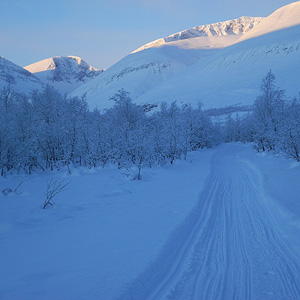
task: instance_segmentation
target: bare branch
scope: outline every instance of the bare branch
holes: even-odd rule
[[[53,206],[55,203],[53,200],[54,197],[58,194],[66,190],[70,182],[65,182],[64,180],[58,181],[60,180],[55,180],[52,178],[47,184],[46,199],[44,203],[43,208],[44,209],[49,205]]]

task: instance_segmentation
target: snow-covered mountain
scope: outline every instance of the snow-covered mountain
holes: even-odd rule
[[[149,48],[165,46],[166,44],[171,45],[175,45],[179,47],[186,48],[197,48],[195,49],[208,48],[212,47],[215,48],[224,47],[229,45],[236,41],[243,35],[249,31],[260,22],[264,18],[256,17],[244,17],[246,16],[240,18],[212,24],[195,27],[173,34],[167,37],[161,38],[145,45],[132,52],[135,53]],[[227,38],[218,38],[224,36]],[[212,42],[217,41],[214,43]]]
[[[208,25],[196,27],[150,43],[138,49],[111,67],[94,79],[83,85],[71,94],[80,95],[87,92],[87,99],[91,107],[107,108],[113,104],[109,100],[121,87],[130,92],[134,101],[141,104],[151,103],[155,104],[164,101],[168,102],[176,100],[180,102],[191,103],[203,102],[205,108],[222,107],[239,103],[243,105],[251,104],[258,93],[261,80],[270,69],[275,73],[279,86],[285,89],[293,95],[297,95],[300,89],[300,0],[281,8],[266,18],[257,18],[243,17],[239,19]]]
[[[84,83],[89,81],[92,78],[100,74],[104,70],[99,70],[91,66],[79,57],[73,56],[61,57],[63,56],[57,56],[55,57],[49,58],[24,67],[27,70],[32,73],[41,80],[45,84],[50,84],[63,93],[67,92],[68,93],[74,90]]]
[[[268,17],[261,20],[261,22],[246,35],[240,38],[239,42],[266,34],[276,31],[289,28],[300,24],[300,1],[292,3],[281,8],[277,10]],[[297,39],[297,36],[294,37]]]
[[[37,89],[39,90],[43,88],[43,84],[38,78],[28,71],[6,59],[0,56],[0,89],[9,85],[16,91],[21,92],[25,92],[25,93],[29,92],[33,89]]]

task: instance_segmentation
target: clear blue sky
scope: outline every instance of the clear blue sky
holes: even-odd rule
[[[155,39],[192,27],[235,18],[242,16],[267,16],[280,7],[293,2],[288,0],[226,0],[138,0],[43,0],[1,0],[0,11],[0,55],[19,65],[24,66],[49,57],[73,55],[79,56],[95,67],[100,68],[107,68],[140,46]]]

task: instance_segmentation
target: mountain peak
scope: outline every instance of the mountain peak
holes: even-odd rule
[[[261,78],[271,69],[276,75],[279,85],[283,88],[290,91],[290,96],[296,95],[299,91],[300,35],[300,26],[294,26],[300,23],[300,1],[283,7],[266,18],[254,18],[245,16],[237,19],[191,28],[147,44],[121,60],[108,69],[101,75],[72,93],[78,96],[85,94],[90,107],[110,108],[113,104],[107,99],[123,87],[130,93],[133,100],[139,104],[157,104],[161,101],[170,102],[176,100],[180,103],[194,104],[201,102],[208,108],[237,104],[250,105],[258,93]]]
[[[45,83],[48,83],[54,86],[58,89],[63,92],[70,92],[84,83],[88,80],[98,75],[103,71],[95,68],[91,66],[87,63],[81,58],[77,56],[55,56],[50,58],[48,58],[25,67],[23,68],[36,75],[39,79]]]
[[[161,38],[152,42],[148,43],[134,51],[131,53],[135,53],[149,48],[155,48],[160,47],[166,45],[175,45],[180,46],[184,43],[185,47],[196,48],[209,48],[214,47],[218,48],[224,46],[228,46],[228,43],[231,44],[240,37],[251,30],[255,26],[260,23],[263,18],[259,17],[252,17],[244,16],[239,18],[211,24],[203,25],[184,30],[163,38]],[[232,36],[226,39],[221,39],[217,37],[223,37],[226,36]],[[215,40],[218,40],[218,46],[216,46]],[[190,40],[197,38],[199,39],[191,41]],[[189,40],[189,44],[185,40]]]
[[[245,40],[254,38],[272,32],[292,27],[300,24],[300,1],[298,1],[284,6],[278,9],[270,15],[264,19],[248,33],[240,38],[239,42]]]
[[[103,71],[98,69],[91,66],[87,63],[81,58],[77,56],[53,56],[55,57],[48,58],[32,64],[25,67],[24,68],[32,73],[36,73],[43,72],[49,70],[53,70],[63,65],[67,66],[68,65],[71,67],[75,67],[79,66],[90,71]]]

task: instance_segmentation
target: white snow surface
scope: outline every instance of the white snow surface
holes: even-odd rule
[[[299,19],[300,1],[281,8],[269,16],[258,21],[253,28],[243,34],[239,33],[233,34],[197,37],[181,39],[181,35],[174,35],[170,42],[158,47],[152,47],[129,55],[86,84],[74,91],[72,95],[80,96],[86,93],[90,107],[108,108],[114,104],[108,99],[122,88],[130,92],[133,100],[138,104],[157,104],[163,101],[170,102],[177,100],[177,102],[196,104],[201,101],[205,108],[221,107],[238,104],[245,105],[252,104],[258,94],[261,80],[271,68],[277,79],[277,84],[287,91],[289,97],[295,96],[299,93],[300,77],[300,30]]]
[[[250,39],[219,51],[200,60],[195,64],[171,77],[166,81],[146,91],[144,94],[134,98],[137,103],[155,102],[159,99],[169,102],[176,100],[183,103],[189,103],[194,105],[200,102],[204,104],[204,108],[212,108],[238,104],[243,105],[251,105],[260,92],[261,79],[271,70],[275,75],[277,85],[286,91],[288,97],[295,97],[299,94],[300,88],[300,25],[274,32],[252,39]]]
[[[0,57],[0,89],[1,89],[10,85],[15,91],[20,92],[25,92],[25,93],[29,92],[33,89],[41,90],[44,86],[42,82],[35,76],[26,70],[1,56]]]
[[[198,26],[176,33],[164,38],[159,39],[142,46],[136,50],[131,53],[135,53],[149,48],[165,46],[167,44],[185,48],[190,49],[213,48],[218,48],[227,46],[231,44],[254,27],[256,24],[260,23],[263,18],[257,17],[244,17],[246,16],[240,18],[211,24]],[[226,39],[217,38],[222,36],[231,37]],[[182,43],[182,40],[188,40],[190,43]]]
[[[251,31],[247,33],[247,35],[242,36],[238,42],[249,39],[257,37],[271,32],[280,30],[295,26],[300,25],[300,2],[299,1],[292,3],[282,7],[276,11],[266,18],[263,18]]]
[[[144,170],[142,182],[129,180],[136,170],[119,170],[114,167],[103,169],[72,169],[72,174],[68,175],[66,170],[55,172],[37,173],[26,177],[19,175],[2,178],[0,182],[1,189],[9,187],[14,189],[20,181],[24,180],[18,191],[7,196],[0,195],[0,299],[36,300],[41,299],[106,299],[225,299],[300,299],[300,221],[299,184],[300,168],[299,163],[265,154],[256,154],[250,146],[239,144],[228,144],[212,150],[202,150],[190,154],[187,161],[177,161],[174,166],[168,165]],[[41,209],[47,182],[52,177],[69,181],[69,189],[57,196],[56,205],[45,210]]]
[[[179,161],[173,165],[167,165],[142,171],[142,181],[131,181],[138,170],[118,170],[115,166],[95,169],[75,168],[69,176],[67,170],[58,172],[36,173],[30,176],[13,176],[6,179],[0,178],[0,299],[44,300],[49,299],[90,299],[115,299],[122,294],[128,282],[136,278],[162,249],[168,237],[194,206],[198,199],[198,195],[209,172],[209,162],[214,151],[206,150],[199,155],[191,155],[187,162]],[[42,211],[47,182],[52,178],[69,181],[69,189],[57,196],[56,205]],[[6,197],[1,192],[6,187],[14,188],[24,179],[18,194],[13,193]]]
[[[95,68],[91,66],[79,57],[75,56],[70,56],[64,57],[60,56],[56,56],[32,64],[25,67],[24,68],[33,74],[46,84],[50,84],[63,93],[68,93],[74,90],[84,83],[88,81],[98,75],[104,71]]]
[[[155,86],[158,86],[169,78],[184,70],[188,66],[192,65],[199,60],[200,53],[196,50],[189,50],[189,56],[184,50],[177,47],[165,47],[157,49],[153,48],[127,56],[94,79],[83,85],[70,94],[73,96],[80,96],[86,93],[88,102],[91,108],[97,107],[102,108],[109,108],[114,104],[109,100],[119,89],[123,88],[131,93],[131,97],[136,98],[142,95]],[[150,103],[156,102],[151,99]]]

